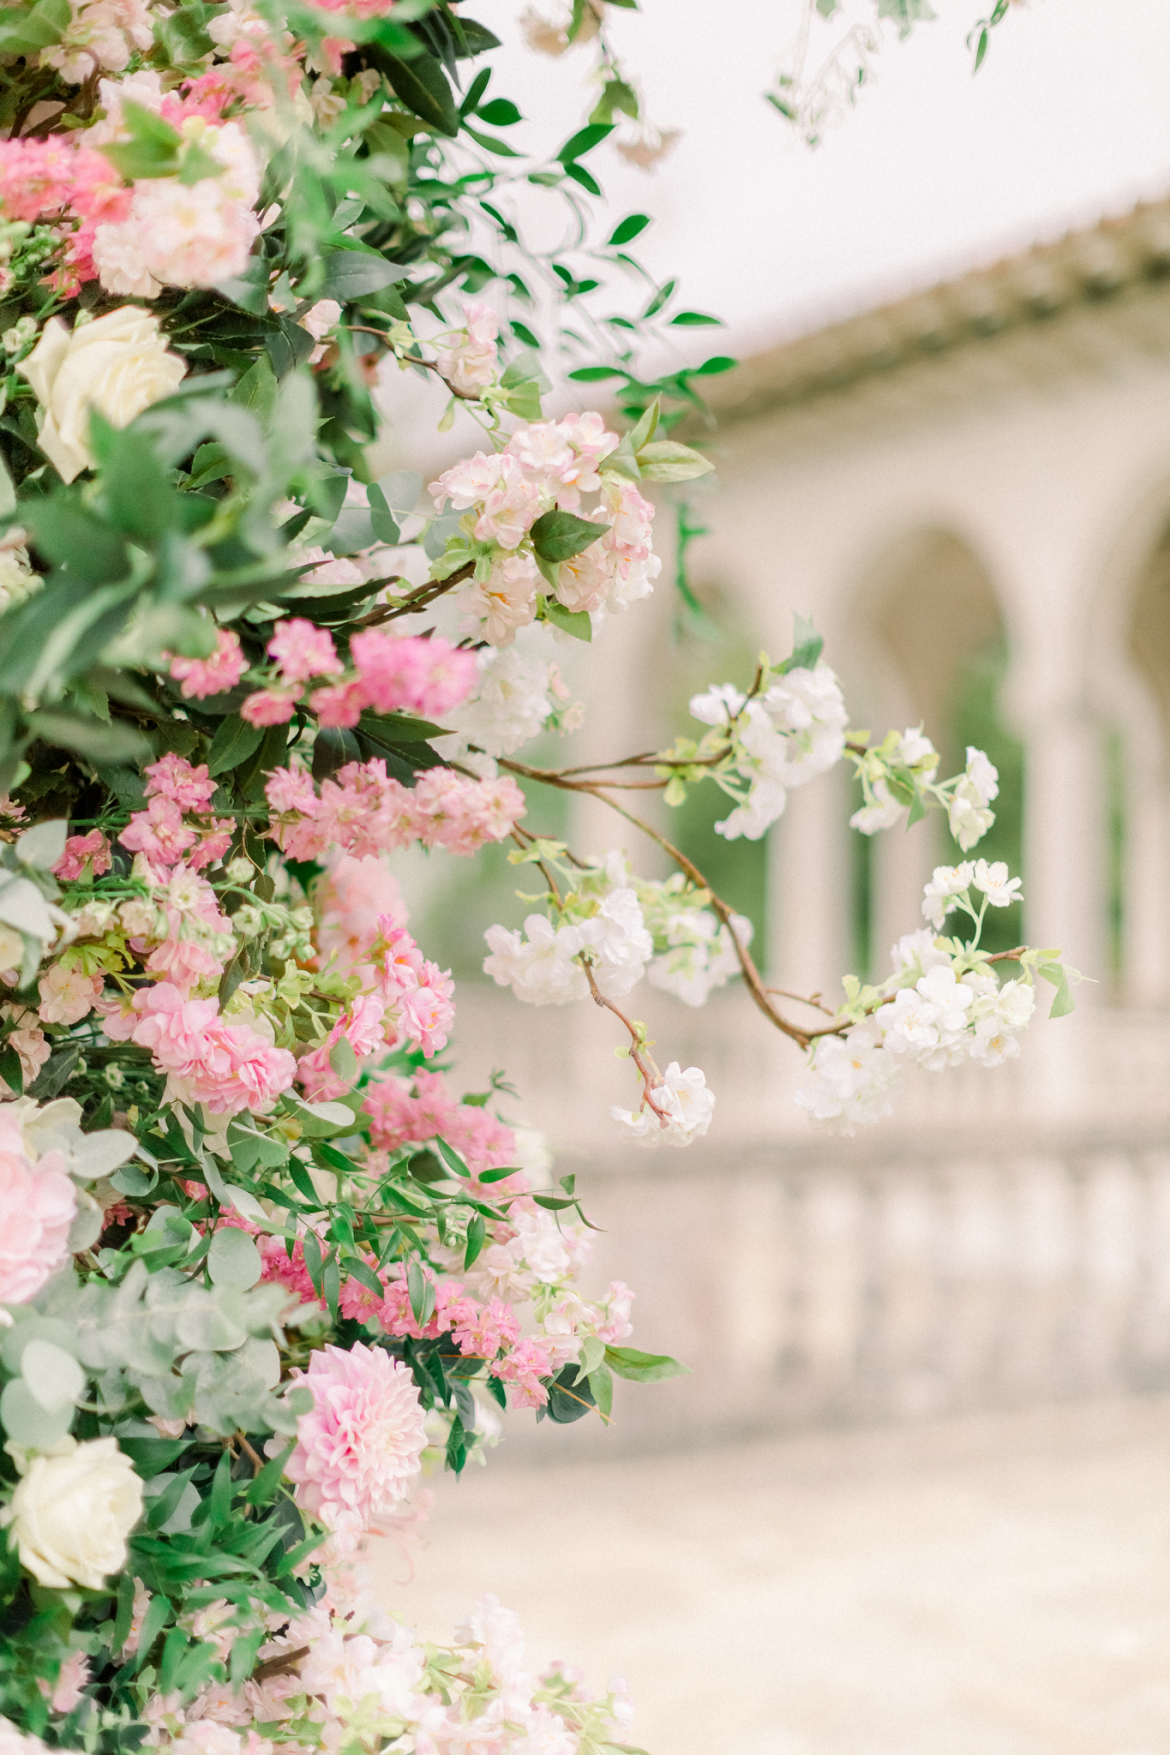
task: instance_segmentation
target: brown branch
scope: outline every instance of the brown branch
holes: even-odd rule
[[[582,956],[578,961],[585,973],[594,1003],[612,1012],[626,1028],[631,1038],[630,1056],[643,1081],[643,1101],[659,1119],[664,1127],[670,1122],[670,1116],[654,1098],[653,1091],[665,1082],[651,1055],[645,1053],[642,1035],[616,1005],[602,994],[596,982],[591,966]]]
[[[474,570],[474,563],[469,562],[443,580],[426,582],[398,602],[380,606],[353,624],[360,627],[373,627],[399,617],[417,613],[458,584],[470,577]]]
[[[769,994],[788,998],[798,1003],[812,1007],[821,1011],[831,1017],[836,1015],[833,1011],[822,1003],[820,994],[805,996],[775,987],[768,987],[765,991]]]
[[[265,1465],[242,1431],[238,1431],[235,1436],[237,1443],[253,1464],[254,1474],[258,1476]]]
[[[287,1672],[295,1667],[304,1656],[308,1655],[310,1648],[307,1644],[289,1651],[278,1654],[264,1661],[253,1671],[250,1681],[262,1681]]]

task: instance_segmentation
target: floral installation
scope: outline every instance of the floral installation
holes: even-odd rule
[[[15,1755],[60,1748],[115,1755],[146,1747],[192,1754],[631,1755],[624,1687],[592,1695],[572,1670],[530,1671],[516,1618],[487,1596],[443,1646],[370,1606],[361,1575],[379,1540],[407,1545],[427,1511],[427,1473],[485,1460],[508,1409],[558,1423],[612,1418],[615,1377],[654,1384],[684,1367],[630,1345],[633,1291],[587,1281],[591,1226],[572,1175],[557,1176],[501,1073],[469,1093],[453,1071],[458,1004],[452,976],[412,932],[393,862],[412,848],[464,860],[498,846],[544,881],[524,922],[488,928],[485,973],[527,1005],[592,1002],[614,1015],[636,1077],[614,1139],[685,1148],[718,1124],[703,1070],[653,1058],[647,1026],[628,1015],[639,983],[695,1008],[733,979],[809,1059],[798,1102],[833,1127],[878,1117],[905,1069],[1009,1059],[1043,976],[1068,1010],[1068,974],[1048,951],[980,949],[985,911],[1011,903],[1020,882],[981,858],[938,871],[883,987],[846,977],[842,1006],[794,1023],[751,958],[752,929],[669,839],[628,806],[631,790],[660,791],[668,808],[710,783],[730,800],[723,835],[759,839],[792,790],[850,760],[863,790],[855,825],[866,834],[942,809],[964,855],[990,827],[998,777],[978,750],[949,782],[921,728],[875,742],[849,729],[839,684],[803,624],[789,658],[694,697],[698,736],[597,769],[535,767],[516,752],[581,724],[561,662],[616,638],[661,575],[652,535],[660,492],[710,471],[709,457],[673,436],[727,356],[644,377],[641,344],[716,320],[675,306],[628,252],[647,215],[592,237],[585,207],[601,190],[585,160],[608,139],[635,159],[657,151],[607,42],[602,0],[548,29],[599,42],[604,74],[599,104],[550,160],[508,146],[517,106],[489,92],[494,35],[448,0],[29,1],[0,14],[0,1420],[0,1742]],[[404,373],[438,390],[441,431],[471,422],[476,435],[434,480],[371,462],[381,414]],[[577,854],[538,823],[542,787],[601,800],[673,864],[671,877],[645,876],[624,850]],[[537,312],[570,384],[609,383],[614,407],[547,415]],[[571,215],[579,243],[547,252],[523,241],[516,188]],[[634,275],[637,306],[598,317],[591,295],[614,299]]]

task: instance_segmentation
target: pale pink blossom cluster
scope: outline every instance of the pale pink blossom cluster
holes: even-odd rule
[[[410,1370],[381,1349],[358,1343],[347,1351],[330,1345],[314,1352],[301,1381],[313,1394],[313,1408],[298,1418],[296,1445],[284,1471],[297,1485],[296,1502],[334,1532],[357,1539],[408,1494],[419,1473],[421,1453],[426,1442],[424,1414]]]
[[[423,1142],[440,1136],[460,1154],[473,1172],[506,1167],[517,1159],[515,1132],[499,1121],[484,1107],[453,1099],[441,1074],[418,1071],[413,1078],[414,1091],[399,1078],[388,1075],[373,1082],[366,1088],[363,1112],[370,1117],[372,1142],[376,1149],[392,1151],[408,1142]],[[509,1192],[522,1191],[529,1185],[526,1176],[520,1170],[505,1182]],[[497,1193],[503,1184],[492,1184]]]
[[[0,1007],[0,1021],[7,1027],[5,1039],[7,1046],[16,1052],[21,1066],[22,1079],[25,1090],[33,1082],[50,1057],[51,1049],[47,1038],[39,1026],[38,1016],[36,1012],[20,1004],[6,1003]],[[9,974],[10,985],[15,983],[16,972]],[[1,1081],[5,1090],[8,1085]]]
[[[105,1033],[116,1041],[131,1041],[150,1050],[156,1066],[195,1101],[205,1104],[210,1113],[233,1115],[244,1110],[261,1111],[292,1085],[296,1064],[291,1052],[274,1046],[247,1023],[229,1023],[220,1016],[219,999],[188,999],[174,982],[164,981],[136,992],[128,1010],[115,1000],[102,1001]]]
[[[243,272],[261,224],[254,208],[259,195],[261,167],[249,137],[239,122],[210,125],[201,115],[185,118],[180,131],[221,167],[221,171],[188,184],[178,177],[145,178],[134,182],[125,216],[96,226],[91,247],[93,262],[104,290],[115,295],[150,299],[158,297],[164,286],[208,288]]]
[[[101,831],[96,828],[86,834],[68,837],[62,855],[52,867],[53,875],[64,881],[77,881],[88,875],[92,877],[100,876],[111,869],[110,843]]]
[[[459,648],[438,637],[395,638],[375,628],[354,635],[350,645],[354,675],[314,690],[308,702],[320,725],[331,728],[356,727],[364,710],[386,713],[402,711],[426,717],[440,716],[463,701],[474,686],[478,669],[476,653]],[[249,696],[241,706],[241,715],[255,726],[282,723],[290,719],[302,692],[301,684],[315,676],[341,676],[343,669],[330,635],[303,618],[281,623],[267,649],[278,665],[272,685]]]
[[[219,862],[228,850],[235,826],[232,818],[216,819],[211,814],[211,802],[216,785],[205,764],[194,767],[177,754],[169,753],[146,768],[148,805],[145,811],[134,813],[118,839],[125,848],[143,855],[152,873],[164,882],[167,869],[181,861],[194,872]],[[201,819],[194,825],[185,820],[188,812]]]
[[[88,1015],[102,995],[103,981],[99,974],[86,975],[81,968],[58,962],[52,964],[38,982],[39,1001],[38,1014],[43,1022],[72,1025]]]
[[[70,1257],[68,1239],[77,1208],[76,1189],[59,1151],[50,1151],[33,1160],[29,1155],[15,1109],[0,1105],[0,1304],[22,1304],[33,1298]]]
[[[444,473],[430,488],[437,507],[447,503],[468,514],[475,541],[496,545],[489,576],[470,585],[468,629],[498,646],[510,644],[517,630],[535,619],[538,597],[549,589],[566,610],[591,613],[620,609],[648,593],[661,565],[651,549],[652,506],[626,476],[601,467],[618,442],[597,413],[572,414],[559,422],[536,423],[516,432],[499,454],[478,453]],[[529,535],[538,517],[555,509],[579,514],[584,494],[600,493],[600,503],[584,516],[599,525],[599,539],[557,567],[555,588],[540,573]]]
[[[152,21],[147,0],[83,0],[73,8],[73,15],[60,40],[40,52],[39,65],[56,68],[67,82],[80,85],[100,70],[119,72],[126,68],[132,55],[150,49],[153,43]]]
[[[248,667],[238,636],[233,630],[218,628],[216,632],[216,648],[208,658],[169,657],[170,676],[180,683],[181,693],[188,698],[204,699],[227,691],[236,685]]]
[[[465,323],[461,329],[452,333],[445,344],[437,348],[436,363],[440,374],[455,393],[465,396],[476,396],[495,382],[498,375],[497,343],[498,319],[492,307],[482,300],[464,300]]]
[[[391,920],[391,929],[405,926],[409,915],[397,880],[383,859],[370,855],[359,859],[343,854],[332,859],[327,872],[314,886],[313,899],[318,922],[315,941],[320,959],[345,973],[368,961],[373,946],[383,931],[383,921]]]
[[[387,775],[385,761],[379,758],[363,763],[348,763],[321,785],[319,795],[308,772],[298,767],[274,769],[265,789],[274,817],[268,832],[289,858],[314,861],[332,847],[359,857],[404,848],[415,841],[456,854],[470,854],[489,841],[499,841],[508,836],[526,808],[523,794],[509,775],[491,781],[467,778],[441,766],[418,774],[416,785],[409,789]]]

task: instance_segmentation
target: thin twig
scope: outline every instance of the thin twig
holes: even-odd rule
[[[612,1012],[626,1028],[631,1038],[629,1054],[643,1081],[643,1101],[659,1119],[663,1126],[668,1126],[671,1116],[654,1098],[653,1091],[664,1084],[662,1076],[653,1059],[645,1050],[644,1039],[642,1035],[616,1005],[602,994],[597,984],[590,963],[579,957],[579,963],[585,973],[594,1003]]]

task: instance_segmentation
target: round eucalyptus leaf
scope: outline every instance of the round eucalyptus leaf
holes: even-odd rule
[[[46,1413],[55,1414],[71,1409],[81,1397],[85,1388],[86,1376],[82,1367],[70,1353],[46,1339],[34,1338],[24,1348],[21,1360],[22,1378],[35,1400]]]
[[[34,1397],[23,1379],[13,1379],[5,1388],[0,1398],[0,1419],[11,1443],[25,1448],[40,1451],[49,1450],[68,1434],[73,1415],[72,1406],[52,1413],[43,1408]]]
[[[78,1334],[70,1324],[60,1318],[39,1316],[30,1316],[15,1321],[12,1327],[4,1331],[0,1352],[0,1361],[8,1371],[15,1375],[21,1371],[21,1363],[24,1350],[34,1339],[49,1341],[62,1350],[78,1356]]]
[[[176,1325],[176,1337],[182,1346],[196,1352],[230,1351],[242,1345],[247,1338],[247,1330],[213,1299],[209,1296],[201,1300],[191,1300],[182,1310]]]
[[[220,1227],[213,1236],[208,1256],[208,1267],[213,1283],[234,1286],[246,1291],[261,1278],[262,1259],[254,1241],[247,1233],[234,1227]]]

